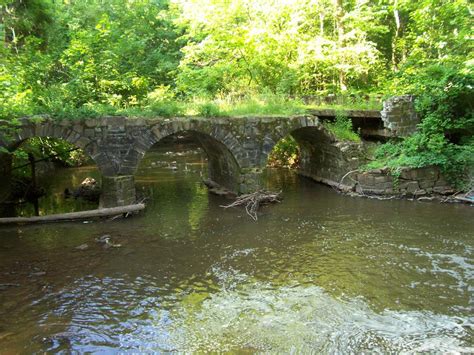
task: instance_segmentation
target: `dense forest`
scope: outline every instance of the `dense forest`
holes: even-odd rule
[[[473,83],[472,18],[473,9],[468,0],[108,0],[0,0],[0,118],[10,120],[27,115],[48,114],[59,119],[111,114],[169,116],[180,114],[215,116],[222,114],[269,113],[300,113],[305,111],[305,98],[332,95],[344,95],[355,98],[384,97],[400,94],[415,94],[417,110],[423,119],[418,133],[406,139],[388,142],[377,150],[372,167],[384,165],[391,167],[437,165],[452,176],[464,175],[473,164],[474,150]],[[359,105],[356,98],[347,105]]]

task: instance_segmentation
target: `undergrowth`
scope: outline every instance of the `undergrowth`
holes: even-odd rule
[[[392,140],[380,146],[375,153],[375,160],[365,167],[365,169],[387,167],[394,173],[404,167],[417,168],[437,165],[452,186],[462,190],[468,190],[473,188],[473,179],[468,176],[474,176],[474,117],[473,110],[474,96],[473,92],[474,82],[472,69],[469,65],[461,68],[457,67],[432,65],[423,69],[414,77],[399,77],[399,84],[411,92],[416,94],[415,107],[422,120],[418,127],[418,131],[411,136],[398,140]]]
[[[323,123],[326,129],[333,133],[336,138],[340,140],[347,141],[360,142],[360,137],[357,133],[353,131],[353,127],[351,119],[342,111],[337,111],[335,121],[333,122],[327,122]]]

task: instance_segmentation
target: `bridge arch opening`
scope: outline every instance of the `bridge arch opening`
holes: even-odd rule
[[[202,180],[209,180],[231,191],[238,191],[239,187],[240,168],[236,159],[228,147],[222,142],[209,134],[193,130],[180,130],[162,137],[157,137],[157,141],[150,147],[140,161],[137,172],[137,179],[144,176],[153,177],[153,170],[167,169],[171,171],[197,173],[201,176]]]
[[[341,180],[346,173],[354,169],[360,164],[361,150],[359,143],[340,141],[322,125],[317,125],[297,128],[291,131],[285,136],[277,141],[273,147],[272,151],[267,155],[267,168],[276,166],[281,167],[293,168],[297,171],[299,175],[306,176],[320,183],[345,189],[352,189],[351,182],[344,179],[341,185]]]
[[[2,182],[0,190],[0,215],[5,216],[22,216],[45,215],[93,209],[98,207],[101,194],[101,172],[88,151],[78,144],[71,144],[67,140],[55,137],[45,136],[30,136],[15,140],[7,146],[0,155],[0,168],[2,175]]]

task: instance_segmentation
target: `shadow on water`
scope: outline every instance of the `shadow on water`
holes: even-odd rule
[[[136,177],[138,192],[150,198],[145,213],[135,218],[119,221],[0,228],[0,342],[0,352],[75,351],[79,352],[123,350],[146,351],[235,351],[310,352],[440,352],[473,351],[472,312],[474,268],[472,260],[474,223],[472,207],[392,200],[380,201],[346,197],[285,170],[268,171],[268,187],[274,190],[283,190],[284,202],[262,208],[257,222],[252,221],[241,208],[224,210],[219,206],[229,201],[210,195],[200,182],[206,174],[206,160],[201,151],[187,147],[169,154],[166,147],[159,147],[145,156]],[[81,172],[72,169],[64,172],[66,181]],[[98,242],[96,237],[110,235],[110,244]]]

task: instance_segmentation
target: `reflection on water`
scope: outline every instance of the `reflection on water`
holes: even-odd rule
[[[59,224],[1,228],[0,237],[0,353],[55,351],[109,351],[115,349],[142,351],[248,351],[345,353],[350,352],[472,352],[474,344],[472,315],[474,267],[472,258],[474,221],[472,207],[403,201],[377,201],[341,196],[329,188],[315,184],[286,171],[269,171],[268,184],[272,190],[283,189],[284,200],[281,204],[264,207],[257,222],[251,221],[242,209],[222,209],[225,199],[210,195],[200,182],[207,168],[202,154],[166,155],[163,149],[146,155],[137,174],[138,193],[150,198],[145,214],[123,221]],[[105,234],[122,247],[107,248],[95,239]]]
[[[72,191],[80,186],[86,177],[91,177],[100,182],[100,174],[96,166],[83,166],[74,169],[60,168],[47,172],[38,178],[38,185],[45,190],[45,194],[38,199],[39,215],[41,216],[53,214],[82,211],[83,210],[89,210],[98,208],[98,203],[91,202],[80,198],[76,198],[72,197],[66,198],[64,193],[66,188]],[[11,216],[35,216],[35,211],[33,203],[28,202],[9,206],[5,212],[0,209],[0,215]]]

